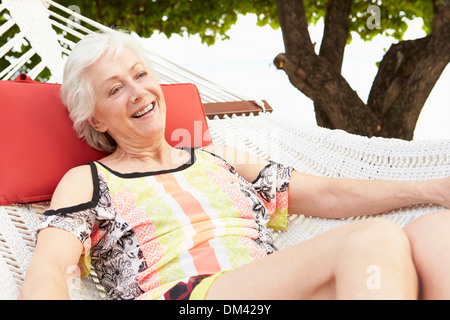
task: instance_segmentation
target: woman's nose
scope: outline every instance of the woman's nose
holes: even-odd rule
[[[147,92],[144,87],[136,83],[131,86],[130,99],[132,103],[134,103],[139,102],[142,98],[146,96]]]

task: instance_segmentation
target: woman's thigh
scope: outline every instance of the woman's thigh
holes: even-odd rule
[[[206,299],[336,299],[336,275],[340,272],[347,272],[355,277],[361,277],[361,286],[367,286],[368,275],[367,271],[371,263],[378,263],[374,260],[370,260],[373,256],[382,255],[383,251],[379,251],[369,246],[378,246],[380,235],[387,242],[401,243],[401,251],[407,242],[402,230],[389,221],[376,218],[343,225],[307,241],[292,246],[269,255],[242,267],[227,272],[218,278],[210,289]],[[351,264],[362,264],[361,272],[357,272]],[[380,250],[386,251],[385,247],[380,243]],[[346,260],[350,262],[349,267],[345,265]],[[406,253],[405,259],[409,259]],[[361,257],[357,256],[361,253]]]

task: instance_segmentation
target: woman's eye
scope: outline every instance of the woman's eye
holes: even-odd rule
[[[143,77],[147,75],[147,72],[143,71],[143,72],[138,73],[137,78],[139,78]]]
[[[113,88],[110,92],[110,96],[114,95],[121,89],[118,87]]]

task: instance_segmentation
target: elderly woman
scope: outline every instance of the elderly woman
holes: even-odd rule
[[[288,212],[330,218],[375,214],[403,206],[434,202],[448,207],[450,203],[450,179],[410,183],[321,178],[301,173],[283,165],[258,159],[251,155],[229,148],[213,146],[202,149],[174,149],[164,139],[166,106],[162,91],[138,42],[130,36],[116,32],[111,34],[96,34],[85,37],[74,49],[65,66],[62,96],[79,135],[95,148],[110,152],[105,158],[70,170],[59,183],[38,234],[37,246],[21,292],[21,298],[68,298],[66,280],[74,265],[81,264],[84,275],[94,268],[110,299],[362,299],[385,298],[413,299],[418,297],[419,285],[426,297],[440,296],[449,276],[436,266],[437,259],[429,259],[439,250],[446,250],[439,260],[442,265],[449,265],[448,233],[444,228],[448,215],[433,215],[417,220],[406,231],[383,219],[371,219],[342,226],[310,240],[279,251],[274,247],[270,228],[284,226]],[[375,283],[369,282],[372,270],[380,270],[380,276]]]

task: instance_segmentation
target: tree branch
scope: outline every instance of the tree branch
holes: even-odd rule
[[[444,59],[450,60],[450,0],[433,0],[436,12],[433,21],[433,28],[432,35],[436,37],[437,41],[444,41],[441,48],[443,52],[440,52]]]
[[[286,55],[292,60],[294,64],[300,64],[300,56],[311,58],[315,56],[314,47],[311,40],[308,29],[308,24],[304,7],[303,0],[277,0],[278,14],[284,41]]]
[[[346,46],[349,32],[349,18],[353,1],[351,0],[329,0],[328,3],[325,20],[325,28],[319,55],[327,60],[333,67],[333,71],[340,73],[341,71],[343,61],[345,46]]]
[[[351,0],[328,0],[327,11],[326,11],[324,32],[321,45],[319,56],[328,61],[331,68],[330,71],[341,74],[342,65],[349,32],[349,18],[353,1]],[[315,111],[316,121],[319,126],[330,128],[334,126],[328,114],[323,110],[326,108],[315,101]]]
[[[428,97],[449,61],[436,60],[436,55],[430,52],[428,52],[414,72],[409,80],[407,85],[393,106],[388,110],[383,118],[383,136],[395,137],[407,140],[411,140],[421,111]],[[402,124],[399,125],[398,119],[402,119]]]
[[[378,72],[374,80],[369,96],[367,105],[378,117],[382,118],[397,100],[407,85],[408,81],[416,68],[424,56],[430,37],[406,41],[402,41],[397,44],[392,45],[385,55],[379,67]]]
[[[428,44],[421,60],[417,65],[409,79],[407,85],[398,98],[395,104],[386,112],[385,117],[386,120],[384,124],[385,130],[390,135],[394,134],[396,136],[405,139],[412,139],[414,130],[421,111],[428,97],[445,68],[450,61],[450,0],[440,0],[435,2],[435,7],[436,13],[433,22],[433,31]],[[401,126],[394,120],[400,117],[404,119],[404,124]]]

